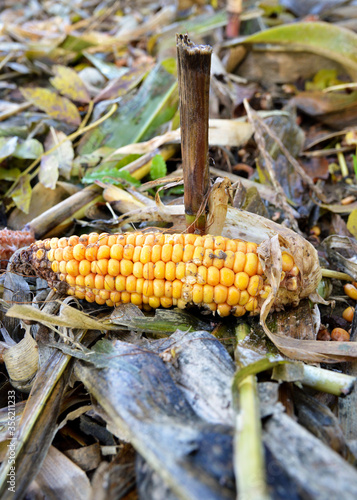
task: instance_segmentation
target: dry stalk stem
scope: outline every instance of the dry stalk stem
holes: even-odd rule
[[[205,219],[204,209],[206,195],[209,189],[208,141],[209,94],[210,78],[210,69],[212,48],[208,46],[197,46],[190,41],[187,36],[180,34],[177,38],[178,77],[180,102],[181,138],[182,159],[184,182],[184,199],[186,218],[188,232],[194,232],[196,228],[203,233],[205,232]]]

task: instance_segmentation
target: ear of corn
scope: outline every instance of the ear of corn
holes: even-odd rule
[[[145,309],[176,306],[182,309],[191,304],[202,307],[221,316],[233,315],[241,316],[247,312],[253,314],[258,313],[271,288],[264,274],[257,250],[258,244],[218,236],[186,234],[139,233],[115,234],[115,235],[93,233],[79,237],[55,238],[38,241],[19,253],[11,265],[11,269],[24,274],[34,274],[47,280],[51,287],[90,302],[111,306],[130,302]],[[290,252],[282,252],[282,268],[280,288],[284,290],[284,296],[296,293],[300,286],[300,273]]]

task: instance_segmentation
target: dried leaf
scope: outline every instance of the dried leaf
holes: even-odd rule
[[[90,97],[86,87],[82,80],[75,70],[71,68],[59,65],[57,65],[52,68],[56,76],[50,79],[51,84],[62,94],[66,96],[75,101],[83,103],[87,103],[90,101]]]
[[[70,179],[70,176],[72,168],[72,164],[74,157],[73,145],[70,140],[66,140],[66,136],[63,132],[54,130],[52,127],[51,130],[45,141],[45,149],[50,150],[65,139],[65,142],[64,142],[51,153],[47,155],[45,155],[41,158],[39,179],[41,183],[48,188],[54,189],[60,173],[65,179]]]
[[[71,124],[78,126],[80,124],[81,120],[78,109],[71,101],[64,97],[62,97],[47,89],[38,87],[34,88],[20,88],[22,95],[30,102],[53,118]]]
[[[18,140],[18,137],[0,137],[0,162],[4,160],[6,158],[12,155],[16,149],[17,144]]]

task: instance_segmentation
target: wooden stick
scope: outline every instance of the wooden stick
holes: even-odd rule
[[[193,233],[196,229],[204,234],[206,221],[205,212],[205,202],[209,187],[208,144],[209,91],[210,81],[210,69],[212,48],[210,46],[196,45],[191,42],[186,35],[181,34],[176,37],[177,47],[179,92],[180,98],[181,142],[184,187],[184,200],[187,226],[187,231]]]

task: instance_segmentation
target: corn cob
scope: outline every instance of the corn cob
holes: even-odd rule
[[[46,239],[35,243],[20,252],[12,261],[10,270],[44,278],[52,288],[88,301],[111,306],[130,302],[145,309],[176,306],[183,309],[189,304],[200,306],[221,316],[232,314],[239,317],[246,313],[258,313],[271,288],[265,277],[257,252],[258,244],[219,236],[184,234],[137,233],[111,234],[92,233],[88,235]],[[295,292],[300,285],[300,272],[295,264],[293,256],[287,252],[282,252],[282,272],[280,286],[287,294]]]

